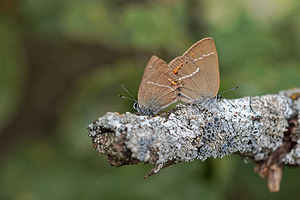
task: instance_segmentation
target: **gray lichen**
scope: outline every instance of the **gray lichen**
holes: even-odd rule
[[[108,113],[91,124],[88,129],[92,138],[95,147],[100,153],[108,155],[111,163],[119,166],[123,164],[134,164],[138,162],[150,163],[159,165],[152,173],[156,173],[161,169],[171,164],[198,159],[203,161],[210,157],[219,158],[235,153],[240,154],[247,161],[255,161],[266,160],[269,154],[277,149],[282,143],[284,135],[289,126],[288,120],[298,115],[298,119],[300,118],[299,114],[300,106],[299,100],[293,100],[286,92],[282,92],[278,95],[267,95],[259,97],[246,97],[238,99],[224,99],[220,101],[213,99],[207,98],[197,101],[192,104],[179,104],[176,109],[170,111],[157,116],[139,116],[135,114],[127,113],[123,114],[113,113]],[[285,164],[300,164],[300,130],[294,137],[294,141],[298,144],[284,158]]]
[[[294,148],[283,158],[283,162],[286,164],[291,165],[300,165],[300,120],[300,88],[296,88],[294,89],[288,90],[280,92],[281,95],[285,95],[290,97],[293,101],[292,105],[292,109],[294,112],[295,118],[297,119],[298,123],[298,127],[295,127],[295,130],[293,130],[293,134],[292,135],[291,140],[296,143]]]

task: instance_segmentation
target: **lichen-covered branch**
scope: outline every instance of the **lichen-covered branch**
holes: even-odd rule
[[[235,153],[241,155],[245,161],[252,161],[257,163],[256,170],[261,176],[268,178],[270,191],[278,191],[280,183],[283,165],[300,165],[300,133],[299,128],[300,88],[284,91],[276,95],[266,95],[258,97],[246,97],[238,99],[224,99],[220,101],[208,98],[196,101],[192,104],[179,104],[177,108],[157,116],[140,116],[129,113],[124,114],[114,113],[108,113],[89,125],[88,129],[96,150],[108,156],[109,161],[112,165],[119,166],[143,162],[159,165],[145,176],[157,173],[163,168],[176,163],[192,161],[198,159],[204,161],[208,158],[223,157]]]

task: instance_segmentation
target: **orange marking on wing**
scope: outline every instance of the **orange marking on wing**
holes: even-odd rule
[[[176,74],[179,72],[175,69],[174,71],[173,69],[173,73]]]
[[[295,93],[291,95],[292,100],[295,100],[300,97],[300,93]]]

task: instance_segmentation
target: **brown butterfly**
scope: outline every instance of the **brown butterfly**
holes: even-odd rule
[[[179,100],[187,103],[191,103],[195,100],[205,97],[215,97],[217,94],[219,89],[220,79],[217,53],[214,41],[212,38],[204,38],[193,45],[181,56],[175,58],[168,64],[156,56],[151,57],[145,69],[139,89],[137,102],[134,103],[134,108],[141,114],[149,115],[158,113],[162,109]]]

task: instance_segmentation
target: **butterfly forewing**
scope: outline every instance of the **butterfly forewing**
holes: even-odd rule
[[[156,56],[152,56],[149,61],[145,69],[143,77],[139,88],[138,99],[138,103],[142,110],[149,110],[150,113],[153,113],[166,107],[177,100],[178,96],[178,85],[174,75],[173,76],[172,71],[168,65],[162,60]]]
[[[219,67],[218,60],[217,52],[215,44],[213,38],[204,38],[196,43],[186,51],[183,55],[184,56],[197,63],[201,68],[208,82],[210,91],[210,96],[214,97],[215,96],[217,95],[219,89],[220,81]]]
[[[219,87],[219,70],[218,63],[217,54],[214,42],[212,38],[206,38],[201,40],[195,44],[184,53],[183,56],[178,57],[171,61],[169,65],[173,71],[173,72],[178,78],[178,80],[181,80],[183,85],[181,91],[182,96],[180,100],[187,102],[192,102],[193,100],[200,99],[203,97],[213,97],[217,95]]]

